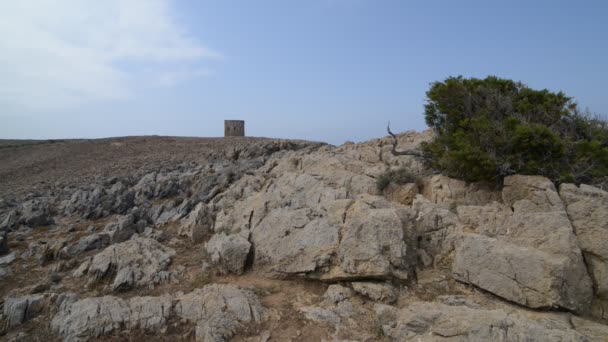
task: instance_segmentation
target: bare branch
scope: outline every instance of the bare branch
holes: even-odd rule
[[[414,150],[410,150],[398,151],[397,149],[397,145],[398,143],[396,135],[390,130],[390,120],[387,126],[387,128],[388,134],[392,136],[393,140],[392,148],[391,153],[395,156],[400,156],[407,155],[414,156],[420,158],[422,158],[422,153],[418,151]]]

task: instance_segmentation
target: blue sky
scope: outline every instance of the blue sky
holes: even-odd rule
[[[389,119],[394,131],[424,130],[423,106],[428,83],[451,76],[482,77],[494,75],[523,81],[532,87],[564,91],[593,112],[608,115],[608,100],[605,83],[608,72],[608,1],[427,1],[317,0],[298,1],[166,0],[25,0],[0,4],[0,138],[56,138],[143,135],[222,136],[224,119],[245,119],[247,135],[318,140],[338,144],[348,140],[359,141],[382,136]]]

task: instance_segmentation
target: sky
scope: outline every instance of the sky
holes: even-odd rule
[[[361,141],[384,136],[389,120],[393,131],[425,130],[423,108],[430,83],[452,76],[481,77],[492,75],[522,81],[531,87],[563,91],[593,113],[608,115],[607,79],[608,75],[608,1],[507,1],[303,0],[21,0],[0,2],[0,139],[29,139],[92,138],[133,135],[223,136],[223,119],[245,119],[247,135],[314,140],[338,144],[348,141]]]

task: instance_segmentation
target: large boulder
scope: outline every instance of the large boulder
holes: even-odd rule
[[[465,234],[457,245],[453,267],[453,275],[456,279],[476,285],[499,296],[531,308],[553,308],[562,307],[574,310],[584,310],[589,303],[588,289],[574,286],[574,279],[570,280],[570,286],[563,286],[572,270],[572,266],[566,256],[562,256],[512,244],[499,239],[492,238],[477,234]]]
[[[208,242],[206,246],[206,250],[210,256],[213,263],[218,266],[223,273],[233,273],[239,275],[244,272],[245,264],[251,248],[251,243],[243,236],[234,234],[232,235],[226,235],[222,233],[213,236]]]
[[[22,204],[20,212],[20,219],[23,224],[33,228],[40,226],[50,225],[54,223],[52,216],[51,208],[49,202],[46,200],[38,199],[30,200],[23,203]]]
[[[107,277],[114,278],[110,288],[114,290],[122,290],[134,287],[148,287],[153,288],[155,284],[171,280],[171,274],[167,269],[170,264],[175,252],[172,248],[166,247],[153,239],[141,237],[135,237],[127,241],[110,246],[93,257],[91,261],[86,261],[75,271],[77,276],[87,274],[94,283]]]
[[[42,295],[31,295],[18,297],[11,296],[4,298],[3,313],[7,321],[8,327],[13,327],[21,324],[39,315],[44,309],[47,303],[45,297]]]
[[[560,189],[560,195],[566,206],[566,210],[574,228],[579,245],[584,255],[587,267],[593,281],[595,296],[593,306],[593,313],[598,317],[608,320],[608,202],[608,192],[583,184],[578,187],[573,184],[561,184]]]
[[[210,234],[213,230],[213,226],[215,217],[207,205],[201,202],[197,204],[195,208],[190,213],[186,218],[184,218],[179,229],[179,235],[188,237],[195,243],[201,242],[206,235]]]
[[[487,206],[461,206],[457,209],[459,218],[465,229],[476,234],[465,234],[456,243],[456,251],[452,268],[454,277],[459,280],[473,284],[507,299],[533,308],[552,307],[560,307],[579,312],[589,311],[592,295],[592,284],[587,272],[578,243],[564,206],[552,183],[546,178],[534,176],[509,176],[504,180],[503,198],[504,204],[495,203]]]

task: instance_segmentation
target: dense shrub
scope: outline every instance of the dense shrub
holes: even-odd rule
[[[424,156],[430,166],[450,176],[470,181],[490,180],[497,181],[508,175],[517,173],[543,175],[557,182],[598,183],[605,182],[608,177],[608,127],[605,120],[581,113],[572,99],[561,92],[556,93],[546,90],[534,90],[521,83],[490,76],[484,79],[451,77],[442,82],[433,83],[427,93],[427,102],[425,106],[426,123],[437,132],[435,141],[423,145]]]

